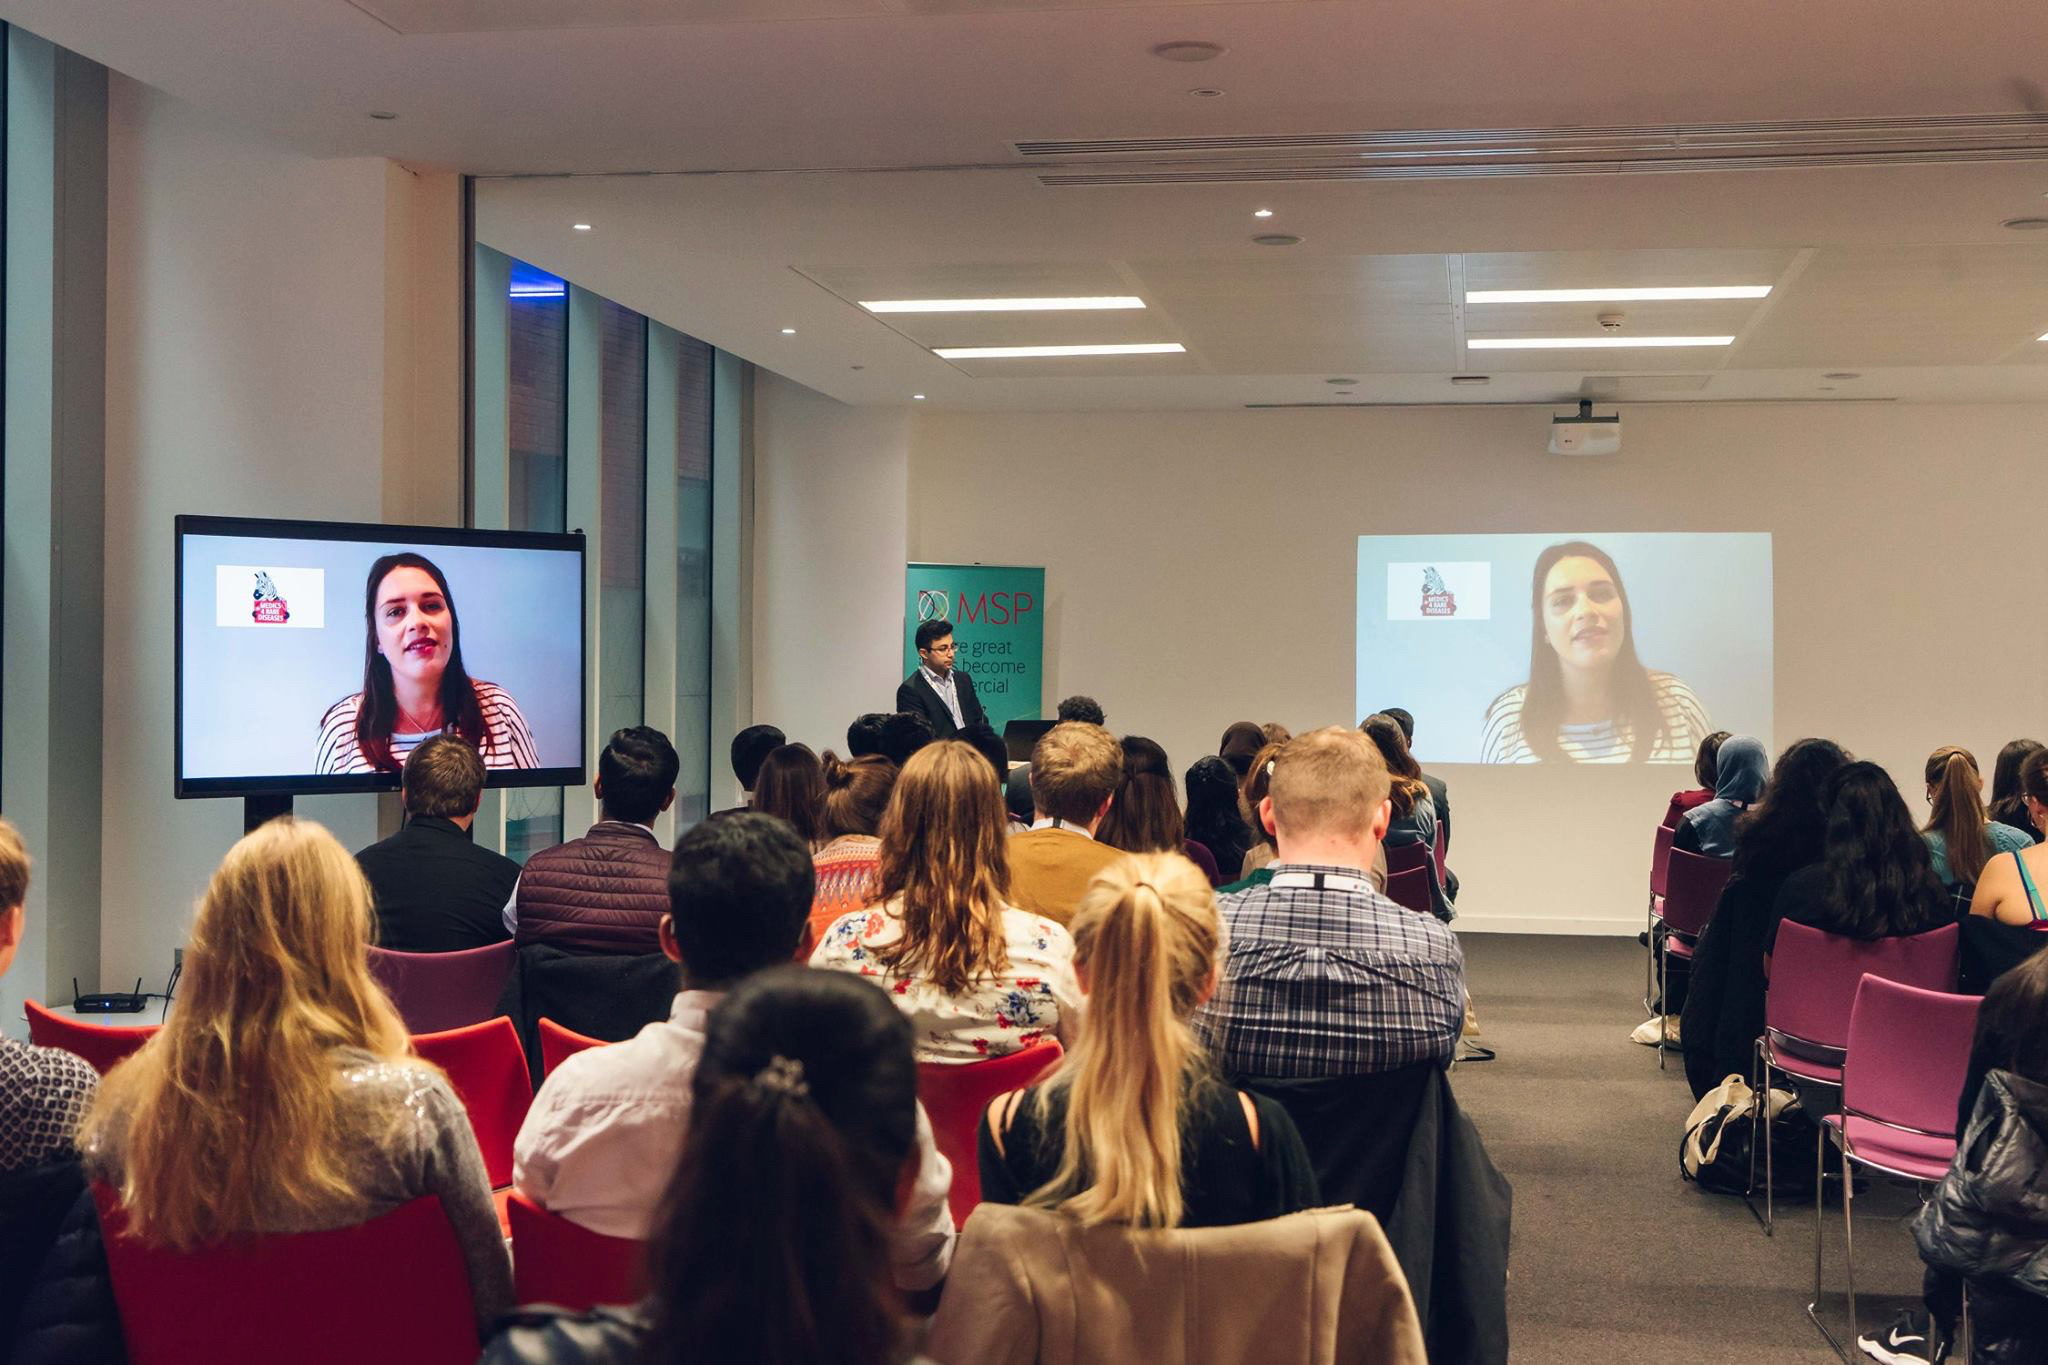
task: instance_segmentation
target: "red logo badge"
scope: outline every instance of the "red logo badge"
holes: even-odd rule
[[[258,571],[253,592],[252,620],[256,623],[281,625],[289,620],[288,605],[279,593],[271,577],[266,572]]]

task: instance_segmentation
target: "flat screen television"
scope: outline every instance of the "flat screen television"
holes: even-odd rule
[[[555,534],[179,515],[175,530],[175,796],[273,797],[397,789],[404,757],[425,738],[451,728],[478,743],[489,787],[581,785],[585,781],[584,536]]]

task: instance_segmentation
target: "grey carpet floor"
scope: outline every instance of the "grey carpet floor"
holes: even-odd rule
[[[1805,1315],[1814,1274],[1814,1212],[1810,1202],[1781,1210],[1776,1235],[1769,1239],[1740,1199],[1707,1195],[1679,1179],[1679,1133],[1693,1102],[1675,1053],[1661,1073],[1653,1050],[1627,1041],[1642,1016],[1643,950],[1630,939],[1471,934],[1462,939],[1484,1042],[1500,1051],[1498,1061],[1458,1066],[1453,1088],[1515,1192],[1509,1299],[1512,1358],[1519,1365],[1582,1365],[1586,1362],[1826,1362],[1836,1359]],[[1912,1187],[1876,1182],[1854,1200],[1858,1313],[1866,1332],[1918,1297],[1920,1269],[1905,1221],[1919,1204]],[[1832,1198],[1827,1207],[1824,1314],[1841,1337],[1845,1328],[1841,1211]]]

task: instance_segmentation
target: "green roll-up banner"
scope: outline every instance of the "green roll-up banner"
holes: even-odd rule
[[[922,620],[951,620],[958,648],[955,666],[967,673],[995,731],[1000,735],[1009,720],[1042,718],[1044,571],[1043,567],[910,563],[906,571],[905,675],[919,667],[913,636]]]

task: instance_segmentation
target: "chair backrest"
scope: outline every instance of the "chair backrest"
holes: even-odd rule
[[[485,1022],[442,1032],[413,1035],[412,1042],[416,1054],[442,1069],[466,1110],[479,1145],[487,1175],[494,1189],[510,1185],[513,1177],[513,1143],[531,1105],[532,1092],[522,1046],[510,1019],[500,1016]]]
[[[1427,914],[1433,912],[1428,868],[1422,864],[1398,870],[1389,870],[1385,894],[1396,903],[1412,910]]]
[[[1927,990],[1866,974],[1860,979],[1849,1019],[1847,1052],[1843,1064],[1843,1103],[1851,1112],[1926,1133],[1954,1136],[1959,1095],[1967,1072],[1981,997]]]
[[[550,1018],[541,1018],[538,1023],[543,1064],[543,1075],[550,1074],[566,1058],[587,1049],[609,1045],[606,1041],[581,1034],[556,1023]]]
[[[1666,889],[1661,918],[1671,930],[1688,935],[1699,934],[1711,919],[1721,892],[1730,876],[1731,860],[1671,849],[1667,857]]]
[[[533,1203],[515,1189],[510,1194],[507,1207],[513,1249],[515,1301],[523,1304],[548,1303],[583,1312],[598,1306],[636,1303],[646,1290],[646,1242],[597,1233]]]
[[[1866,974],[1935,991],[1948,991],[1955,983],[1958,930],[1952,923],[1918,935],[1863,942],[1787,920],[1779,925],[1764,1008],[1767,1028],[1809,1051],[1817,1048],[1836,1053],[1848,1045],[1850,1017],[1859,984]]]
[[[1650,891],[1653,896],[1661,897],[1666,896],[1669,862],[1675,830],[1672,826],[1658,825],[1653,844],[1653,858],[1650,874]]]
[[[455,1232],[437,1197],[425,1196],[360,1225],[324,1231],[263,1236],[219,1247],[177,1251],[145,1245],[127,1233],[127,1216],[114,1190],[94,1185],[114,1296],[132,1365],[273,1365],[282,1358],[300,1365],[356,1365],[377,1360],[413,1365],[469,1365],[479,1353],[471,1285]]]
[[[1437,825],[1433,849],[1433,856],[1439,879],[1443,880],[1446,874],[1445,864],[1447,853],[1447,824],[1440,818]]]
[[[1423,869],[1431,860],[1433,853],[1431,845],[1418,841],[1399,844],[1388,842],[1383,844],[1389,875],[1402,871]]]
[[[932,1126],[935,1144],[953,1166],[949,1200],[957,1226],[980,1202],[977,1129],[983,1113],[997,1096],[1029,1086],[1061,1059],[1064,1051],[1055,1039],[1006,1056],[968,1064],[918,1064],[919,1097]]]
[[[498,1013],[499,1000],[514,961],[515,945],[510,939],[500,943],[448,953],[410,953],[370,946],[368,953],[370,971],[391,997],[410,1033],[418,1034],[449,1030],[488,1020]]]
[[[49,1009],[31,999],[25,1003],[31,1042],[37,1045],[62,1049],[81,1057],[103,1075],[117,1063],[138,1050],[159,1031],[159,1025],[113,1026],[92,1024]]]

